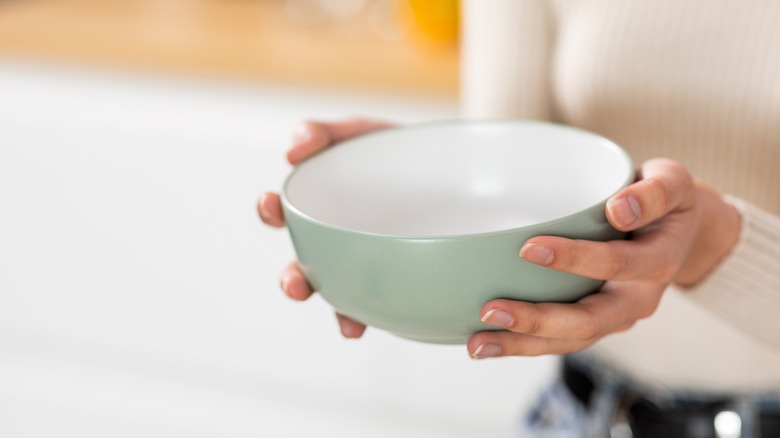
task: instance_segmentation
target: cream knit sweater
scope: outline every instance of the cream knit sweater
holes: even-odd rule
[[[463,10],[462,104],[466,117],[546,119],[581,127],[607,136],[627,148],[637,163],[659,155],[682,161],[694,175],[727,195],[743,214],[742,238],[729,257],[694,290],[669,289],[656,313],[625,333],[609,336],[588,351],[649,384],[720,392],[780,388],[780,0],[465,0]]]

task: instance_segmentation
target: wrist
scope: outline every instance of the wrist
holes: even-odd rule
[[[694,286],[706,277],[728,256],[739,240],[742,223],[741,213],[732,205],[724,201],[720,193],[708,186],[697,181],[695,185],[698,212],[697,225],[692,243],[684,262],[674,278],[673,283],[685,287]]]

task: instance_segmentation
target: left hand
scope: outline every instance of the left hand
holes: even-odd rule
[[[703,278],[731,249],[738,239],[741,219],[736,209],[722,201],[721,196],[710,188],[694,182],[689,172],[679,163],[666,159],[653,159],[644,163],[639,172],[639,180],[613,196],[607,203],[606,214],[610,223],[621,231],[633,231],[633,239],[598,242],[547,236],[534,237],[524,243],[520,255],[524,260],[554,269],[606,281],[602,289],[571,304],[551,303],[534,303],[500,299],[490,301],[481,308],[480,317],[484,322],[507,329],[503,331],[483,331],[472,336],[467,345],[469,353],[475,358],[516,355],[529,356],[548,354],[564,354],[581,350],[612,333],[628,330],[639,320],[654,313],[666,288],[673,282],[689,286]]]

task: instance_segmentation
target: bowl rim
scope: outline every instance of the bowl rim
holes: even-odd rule
[[[281,202],[284,209],[295,214],[302,219],[322,227],[343,233],[359,236],[400,241],[433,241],[477,239],[530,232],[537,229],[548,228],[568,221],[575,217],[582,215],[604,204],[613,196],[632,183],[635,179],[634,163],[627,151],[615,142],[601,135],[588,130],[564,124],[551,122],[525,119],[500,119],[478,120],[446,119],[441,120],[407,124],[371,132],[338,143],[320,150],[308,157],[292,169],[285,179],[280,194]],[[331,224],[315,218],[297,208],[289,199],[287,193],[290,182],[303,166],[308,162],[336,147],[349,143],[362,140],[368,137],[382,135],[390,131],[421,129],[445,125],[519,125],[517,124],[546,126],[582,134],[599,139],[603,142],[605,147],[617,153],[626,165],[627,174],[619,188],[604,198],[595,203],[564,216],[546,221],[524,226],[472,233],[432,235],[402,235],[379,233],[351,229]]]

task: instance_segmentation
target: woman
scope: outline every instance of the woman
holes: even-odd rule
[[[462,95],[465,117],[543,119],[580,127],[599,133],[623,145],[640,165],[638,181],[614,196],[607,205],[607,217],[616,228],[633,232],[631,241],[599,243],[540,236],[525,242],[520,257],[550,268],[607,280],[604,289],[573,304],[535,304],[497,299],[484,305],[479,317],[506,331],[476,333],[468,342],[468,351],[475,359],[513,355],[566,354],[561,383],[548,390],[523,426],[529,436],[602,436],[630,429],[634,436],[722,436],[729,427],[745,436],[780,436],[780,408],[774,395],[780,391],[780,188],[780,3],[770,0],[658,0],[652,1],[574,0],[473,0],[464,2]],[[287,156],[293,164],[327,145],[389,125],[373,121],[353,120],[334,123],[306,122]],[[293,299],[305,299],[312,293],[296,263],[282,274],[282,287]],[[257,203],[261,218],[270,225],[284,225],[277,194],[268,193]],[[339,315],[343,335],[359,338],[365,326]]]

